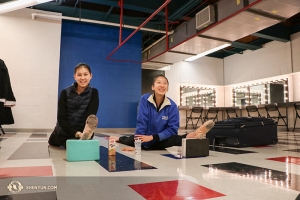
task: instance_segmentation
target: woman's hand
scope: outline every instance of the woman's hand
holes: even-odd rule
[[[79,131],[77,131],[75,135],[75,137],[80,138],[82,137],[83,133]]]
[[[135,140],[139,139],[143,142],[149,142],[153,140],[153,136],[151,135],[135,135]]]

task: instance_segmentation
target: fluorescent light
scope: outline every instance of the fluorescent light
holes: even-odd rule
[[[31,6],[33,6],[37,4],[43,3],[51,1],[52,0],[14,0],[16,1],[12,1],[5,3],[0,4],[0,14],[9,12],[24,8]]]
[[[216,47],[212,49],[202,53],[196,55],[189,58],[185,59],[185,61],[192,61],[204,56],[219,50],[227,47],[231,45],[230,43],[225,43],[227,44],[224,44],[218,47]]]

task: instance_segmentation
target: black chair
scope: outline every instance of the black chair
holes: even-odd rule
[[[185,130],[186,128],[187,130],[187,126],[190,119],[191,120],[193,128],[194,129],[198,128],[197,127],[197,125],[200,119],[201,119],[201,123],[202,121],[202,115],[203,107],[193,107],[192,109],[189,117],[187,117],[186,122]],[[194,126],[194,122],[192,121],[197,120],[196,124]],[[196,113],[197,116],[193,115],[193,113]]]
[[[218,121],[218,114],[219,108],[213,107],[209,107],[209,108],[206,113],[206,114],[203,118],[203,122],[205,122],[209,120]]]
[[[261,117],[260,113],[258,109],[255,105],[249,105],[251,106],[246,106],[247,114],[248,112],[248,117],[255,117],[253,115],[251,116],[250,112],[251,113],[253,114],[254,113],[258,116],[256,117]]]
[[[267,104],[266,106],[265,104],[265,108],[267,113],[267,118],[273,119],[277,119],[277,126],[285,126],[287,127],[287,131],[289,131],[288,126],[288,125],[285,119],[287,119],[287,116],[285,116],[281,115],[281,114],[276,104]],[[284,123],[284,125],[279,125],[279,121],[281,118]]]
[[[227,119],[238,117],[238,116],[235,109],[232,107],[226,107],[225,110],[227,114]]]
[[[293,131],[295,130],[296,122],[299,117],[300,119],[300,113],[299,115],[300,109],[300,102],[295,102],[294,105],[296,115],[295,113],[295,119]]]
[[[4,130],[0,124],[0,128],[3,134],[5,134]]]
[[[0,132],[0,145],[1,145],[2,139],[2,134]],[[5,134],[5,133],[1,125],[0,124],[0,128],[3,134]],[[0,147],[1,150],[1,146]]]

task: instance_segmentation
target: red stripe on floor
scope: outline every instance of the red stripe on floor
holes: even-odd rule
[[[16,167],[4,168],[0,168],[0,178],[17,177],[23,177],[42,176],[51,176],[53,175],[52,168],[51,166],[35,166],[31,167]]]
[[[186,180],[175,180],[173,181],[159,182],[140,184],[129,185],[130,189],[131,188],[146,199],[206,199],[220,197],[225,195],[207,188]]]
[[[299,157],[285,156],[283,157],[267,158],[267,160],[272,160],[282,162],[292,163],[295,164],[300,165],[300,159]]]

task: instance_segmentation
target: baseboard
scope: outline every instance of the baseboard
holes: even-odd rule
[[[6,132],[51,132],[54,130],[52,129],[43,129],[27,128],[4,128],[2,129]]]
[[[105,132],[110,133],[122,133],[126,132],[134,134],[136,129],[134,128],[97,128],[95,132],[96,133],[101,133]],[[6,132],[48,132],[52,133],[53,129],[46,129],[28,128],[4,128],[2,129]]]

